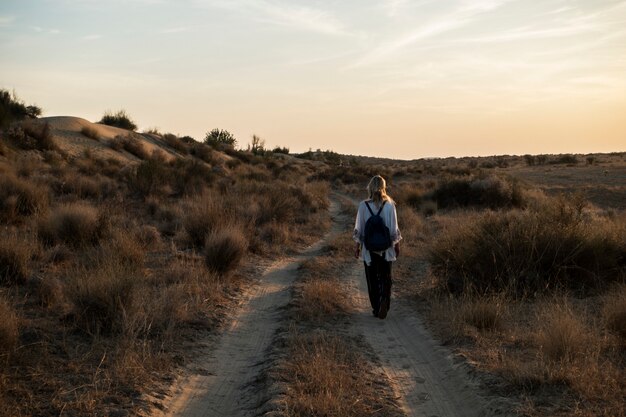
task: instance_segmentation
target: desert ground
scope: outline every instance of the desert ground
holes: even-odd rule
[[[0,144],[0,415],[13,416],[556,416],[625,416],[626,404],[626,152],[586,155],[538,155],[432,159],[401,161],[315,151],[299,154],[253,146],[246,150],[154,131],[139,133],[74,117],[27,119],[2,128]],[[393,293],[390,313],[384,321],[371,315],[362,263],[354,258],[351,238],[355,212],[369,178],[377,173],[387,178],[389,194],[396,202],[402,236],[401,253],[393,268]]]

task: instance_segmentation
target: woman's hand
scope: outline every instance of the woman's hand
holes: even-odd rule
[[[400,248],[399,243],[396,243],[394,246],[395,254],[397,258],[400,254]]]
[[[357,259],[359,258],[361,246],[360,243],[357,243],[355,249],[355,258]]]

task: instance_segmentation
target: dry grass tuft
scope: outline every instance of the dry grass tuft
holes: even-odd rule
[[[0,321],[0,358],[4,355],[9,354],[16,348],[19,338],[19,323],[17,315],[15,311],[4,297],[0,296],[0,317],[2,318]]]
[[[308,320],[314,322],[319,322],[337,317],[345,314],[348,310],[348,300],[345,293],[341,289],[337,280],[330,280],[310,279],[303,284],[301,292],[302,297],[298,305],[297,316],[301,319]]]
[[[372,404],[372,399],[377,397],[373,387],[364,379],[353,377],[361,372],[362,364],[368,362],[353,347],[339,336],[330,335],[322,330],[311,334],[294,334],[290,336],[289,351],[289,360],[281,374],[290,387],[286,394],[282,411],[284,416],[293,417],[332,416],[339,417],[375,415],[382,404]]]
[[[603,317],[604,322],[607,328],[621,338],[622,343],[626,344],[626,285],[622,284],[607,293],[604,300]]]
[[[503,299],[488,297],[478,297],[480,298],[469,299],[465,300],[461,305],[460,311],[461,319],[466,323],[475,327],[480,330],[497,330],[503,328],[503,313],[504,315]]]
[[[571,361],[585,353],[590,346],[589,336],[591,332],[588,326],[574,312],[569,304],[564,301],[554,301],[556,302],[547,303],[539,313],[537,321],[539,327],[535,336],[537,344],[544,358],[551,362],[567,361]]]
[[[85,203],[74,203],[60,206],[55,209],[46,217],[40,220],[38,227],[38,234],[41,240],[47,244],[64,243],[75,247],[79,247],[97,243],[104,233],[106,226],[97,208]]]
[[[29,279],[31,272],[30,260],[33,254],[33,246],[28,242],[13,235],[0,236],[0,284],[19,284],[24,283]]]
[[[18,178],[10,172],[4,173],[0,176],[0,219],[8,221],[16,219],[20,215],[24,216],[44,213],[47,211],[50,197],[48,188],[40,185],[35,184],[25,179]]]
[[[207,193],[201,195],[188,200],[188,208],[183,220],[183,226],[188,235],[193,246],[199,248],[204,246],[208,234],[216,230],[224,224],[225,208],[212,196]]]
[[[89,268],[78,268],[70,274],[66,288],[67,299],[72,303],[74,315],[77,327],[89,334],[95,335],[100,334],[121,334],[131,330],[129,325],[133,320],[136,310],[136,289],[143,280],[142,274],[134,268],[113,261],[109,261]]]
[[[97,129],[94,128],[89,126],[84,126],[81,130],[82,134],[87,137],[95,140],[99,140],[99,135]]]
[[[230,226],[219,230],[214,231],[206,236],[205,247],[205,263],[209,270],[221,274],[227,274],[236,268],[248,249],[248,242],[243,232],[240,228],[234,226]]]

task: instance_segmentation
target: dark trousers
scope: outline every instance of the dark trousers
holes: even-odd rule
[[[384,255],[382,256],[370,252],[371,258],[371,263],[369,266],[364,262],[365,268],[365,272],[367,283],[370,302],[374,313],[377,314],[379,309],[380,304],[383,299],[389,300],[389,306],[390,304],[390,300],[392,280],[391,275],[391,261],[386,261]]]

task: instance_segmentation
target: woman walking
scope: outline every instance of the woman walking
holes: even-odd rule
[[[399,242],[402,238],[398,227],[395,203],[386,193],[386,183],[383,177],[376,175],[370,181],[367,188],[370,197],[360,203],[357,213],[353,238],[356,242],[355,257],[362,259],[364,263],[369,297],[374,316],[384,319],[390,307],[391,285],[392,285],[391,272],[392,263],[399,255]]]

